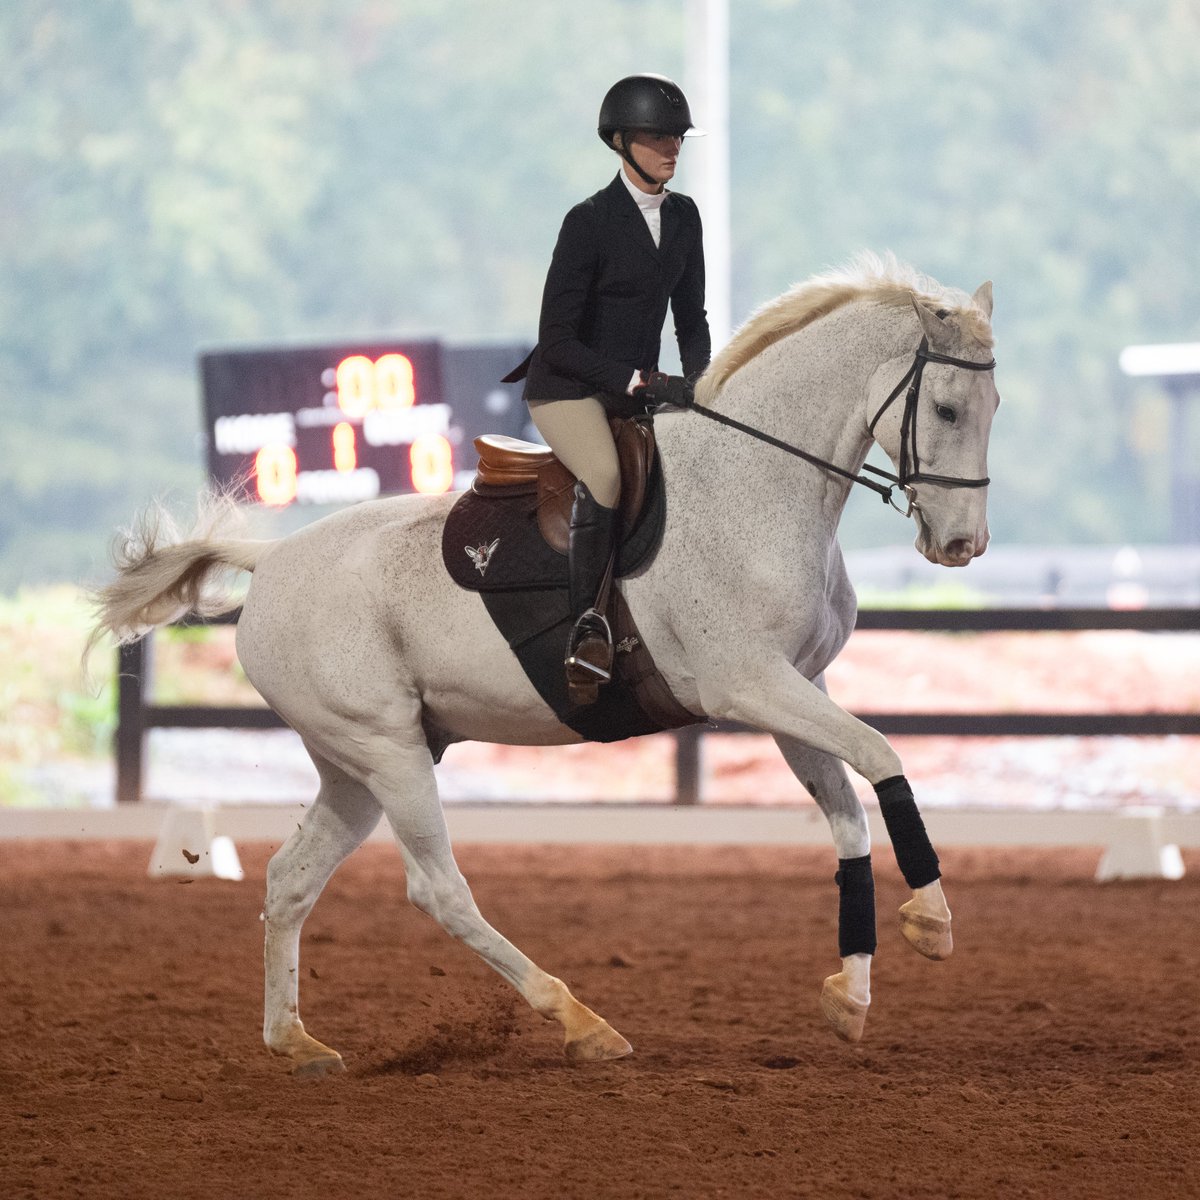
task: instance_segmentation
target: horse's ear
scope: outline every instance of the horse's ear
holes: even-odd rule
[[[914,309],[921,323],[928,341],[932,345],[942,337],[943,331],[943,320],[935,313],[920,303],[916,296],[910,296]]]
[[[990,321],[993,310],[993,293],[991,281],[985,281],[974,293],[972,299],[974,303]]]

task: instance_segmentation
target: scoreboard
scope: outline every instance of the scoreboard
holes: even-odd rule
[[[522,433],[524,407],[517,390],[497,383],[501,375],[524,356],[524,346],[449,349],[437,340],[206,350],[199,357],[210,478],[248,500],[270,506],[346,504],[398,492],[443,493],[463,484],[476,464],[471,439],[478,432]]]

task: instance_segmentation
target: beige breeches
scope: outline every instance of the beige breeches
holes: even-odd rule
[[[535,402],[529,404],[531,417],[540,434],[562,463],[580,480],[585,483],[597,503],[608,508],[616,507],[620,490],[620,471],[616,449],[604,407],[598,399],[590,397],[582,399]]]

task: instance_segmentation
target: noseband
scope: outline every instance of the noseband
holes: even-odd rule
[[[988,486],[990,478],[971,479],[930,474],[921,471],[916,442],[916,417],[921,383],[925,366],[929,361],[974,371],[988,371],[995,368],[995,359],[979,362],[946,356],[929,350],[927,337],[923,337],[908,370],[877,411],[867,427],[873,437],[877,422],[907,386],[901,424],[900,467],[898,475],[865,463],[862,469],[891,482],[891,486],[886,486],[842,468],[768,434],[692,401],[687,406],[691,410],[736,429],[832,473],[873,490],[905,516],[910,516],[915,506],[914,484],[927,483],[947,487],[978,488]],[[901,508],[892,497],[897,486],[906,494],[907,508]]]

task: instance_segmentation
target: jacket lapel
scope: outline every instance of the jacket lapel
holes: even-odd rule
[[[680,221],[679,205],[672,195],[668,195],[660,210],[661,218],[660,241],[659,252],[665,256],[679,231]]]
[[[660,250],[655,244],[645,219],[635,200],[630,194],[619,173],[608,189],[612,206],[634,243],[657,260],[660,256]],[[664,210],[670,205],[663,203]]]

